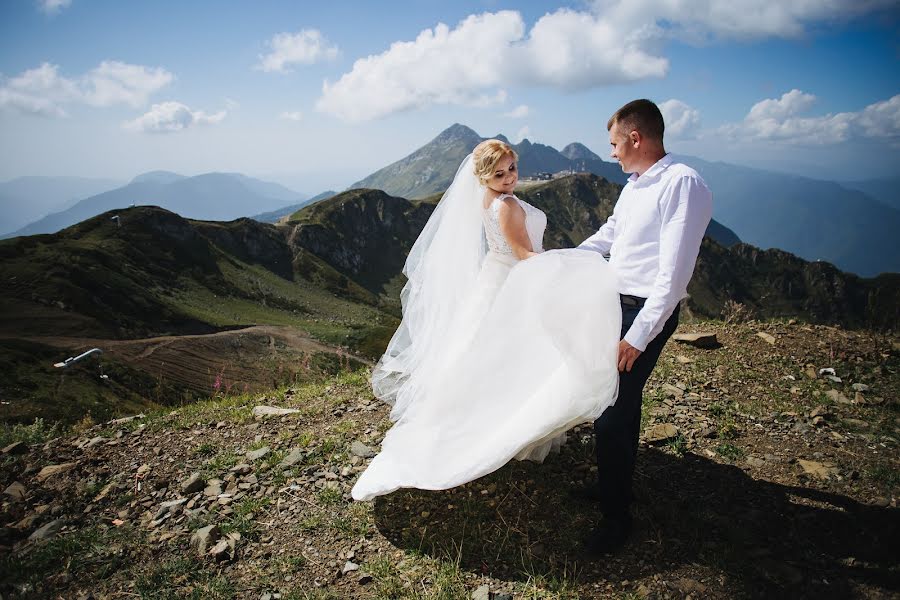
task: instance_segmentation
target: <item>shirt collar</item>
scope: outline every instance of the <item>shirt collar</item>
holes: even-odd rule
[[[628,179],[628,181],[633,183],[641,179],[647,180],[655,177],[669,166],[671,165],[674,159],[671,153],[667,153],[649,168],[641,175],[639,177],[636,173],[632,173]]]

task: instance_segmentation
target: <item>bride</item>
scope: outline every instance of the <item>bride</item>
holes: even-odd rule
[[[565,440],[565,431],[580,423],[591,421],[615,401],[618,383],[617,358],[621,312],[614,274],[600,254],[573,249],[542,251],[545,213],[513,195],[518,178],[515,150],[501,140],[486,140],[467,156],[410,252],[403,272],[409,279],[401,294],[403,319],[371,377],[375,395],[393,406],[390,415],[394,424],[384,438],[381,449],[351,490],[355,500],[366,500],[406,487],[434,490],[450,488],[491,473],[514,458],[541,461]]]

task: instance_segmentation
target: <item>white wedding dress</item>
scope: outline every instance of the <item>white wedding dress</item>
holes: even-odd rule
[[[565,432],[575,425],[596,419],[616,399],[618,380],[616,360],[621,320],[620,302],[613,270],[600,254],[577,249],[549,251],[519,262],[499,229],[499,210],[502,202],[518,202],[525,211],[527,232],[535,251],[540,252],[547,218],[542,211],[510,195],[496,198],[486,210],[479,206],[487,248],[471,289],[456,303],[457,309],[438,337],[431,328],[431,336],[418,340],[428,346],[409,356],[417,338],[420,306],[413,309],[416,286],[404,296],[404,322],[372,376],[376,394],[394,405],[391,416],[396,422],[383,439],[381,450],[358,480],[351,493],[356,500],[366,500],[406,487],[435,490],[451,488],[495,471],[514,458],[541,461],[565,440]]]

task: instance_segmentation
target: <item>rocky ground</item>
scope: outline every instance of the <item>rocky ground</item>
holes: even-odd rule
[[[582,552],[579,539],[598,517],[594,508],[569,492],[594,476],[591,429],[576,428],[562,451],[541,465],[514,462],[485,478],[446,492],[401,491],[369,503],[353,503],[348,492],[389,426],[386,407],[372,398],[364,371],[342,374],[327,382],[254,395],[219,397],[182,408],[94,425],[88,422],[63,434],[46,424],[5,429],[0,467],[0,595],[4,598],[248,598],[256,600],[316,598],[432,598],[492,600],[515,598],[886,598],[900,595],[900,454],[900,345],[897,337],[788,322],[682,324],[678,333],[710,333],[716,340],[670,341],[648,386],[636,478],[636,531],[628,547],[615,556],[592,559]]]

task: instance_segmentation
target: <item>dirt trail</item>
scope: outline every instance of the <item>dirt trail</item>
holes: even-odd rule
[[[81,337],[49,336],[30,336],[21,339],[65,349],[59,357],[64,360],[66,352],[73,356],[95,347],[102,349],[106,358],[125,363],[164,381],[197,392],[206,393],[225,388],[254,389],[275,384],[278,378],[307,368],[311,356],[318,354],[348,356],[344,352],[310,338],[304,331],[290,327],[262,325],[201,335],[164,336],[130,340],[115,340]],[[368,360],[353,356],[356,361],[369,364]]]

